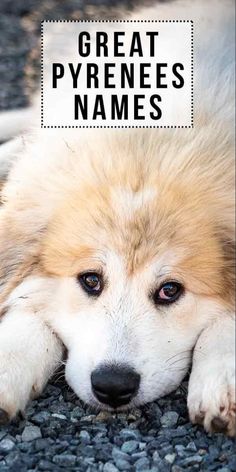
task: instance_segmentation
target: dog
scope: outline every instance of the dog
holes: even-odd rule
[[[24,409],[32,397],[39,395],[48,380],[63,359],[65,345],[68,352],[65,370],[66,381],[84,402],[96,408],[120,411],[150,402],[176,389],[191,367],[187,402],[191,422],[203,424],[207,432],[221,431],[231,436],[235,434],[235,398],[234,237],[234,165],[232,38],[233,5],[232,1],[188,2],[177,1],[172,4],[162,4],[135,14],[135,18],[189,18],[195,20],[195,72],[197,84],[195,91],[195,125],[193,129],[178,129],[68,130],[41,130],[37,128],[3,145],[0,158],[3,179],[10,171],[3,189],[0,216],[0,421],[4,423]],[[2,116],[2,135],[9,137],[15,135],[20,121],[21,131],[28,119],[29,110]]]

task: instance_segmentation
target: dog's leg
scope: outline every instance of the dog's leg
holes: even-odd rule
[[[235,320],[233,316],[226,315],[222,314],[222,318],[217,321],[207,329],[203,331],[196,345],[193,357],[193,365],[189,383],[188,404],[190,419],[195,423],[203,424],[205,428],[208,432],[224,432],[232,436],[235,434],[235,415],[236,411],[235,394]]]
[[[6,422],[15,416],[19,411],[23,411],[28,403],[29,399],[39,394],[47,381],[59,364],[62,357],[62,346],[60,342],[47,325],[32,312],[24,312],[13,308],[0,318],[0,424]]]

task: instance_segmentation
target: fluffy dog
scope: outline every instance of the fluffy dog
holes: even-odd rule
[[[192,364],[189,384],[188,405],[191,421],[203,423],[206,431],[223,431],[233,436],[235,429],[234,331],[233,280],[234,217],[233,200],[234,179],[233,172],[234,138],[233,134],[232,37],[233,2],[200,2],[176,2],[141,14],[148,18],[190,18],[195,20],[196,80],[194,129],[144,130],[97,130],[76,132],[63,130],[35,130],[25,137],[17,158],[4,189],[0,214],[0,308],[1,314],[0,337],[0,421],[5,421],[24,409],[31,396],[39,393],[62,359],[64,345],[67,349],[66,378],[78,397],[97,408],[122,409],[143,404],[171,392],[178,386]],[[12,149],[5,153],[5,162],[13,155]]]

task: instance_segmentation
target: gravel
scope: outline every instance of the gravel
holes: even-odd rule
[[[113,414],[105,412],[94,412],[88,407],[83,406],[81,402],[63,381],[57,382],[56,378],[46,389],[39,399],[31,402],[24,417],[20,417],[0,430],[0,472],[52,471],[105,472],[134,471],[141,472],[165,472],[206,471],[231,472],[235,470],[236,458],[234,441],[221,434],[208,435],[201,428],[190,424],[186,407],[186,381],[175,393],[139,409],[132,410],[126,413]]]
[[[236,455],[234,441],[221,434],[207,435],[201,427],[190,425],[186,407],[186,382],[175,392],[167,397],[142,408],[114,415],[106,412],[97,413],[83,406],[66,384],[55,381],[49,384],[39,399],[31,402],[24,416],[16,419],[9,425],[0,429],[0,472],[66,471],[107,472],[131,471],[154,472],[208,471],[229,472],[236,470]],[[131,8],[136,1],[82,0],[14,0],[0,0],[0,74],[1,78],[0,101],[0,110],[26,106],[37,84],[39,61],[38,39],[41,19],[64,18],[115,17],[119,8]]]

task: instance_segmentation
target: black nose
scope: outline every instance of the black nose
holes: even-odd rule
[[[138,390],[140,382],[140,375],[133,369],[125,365],[113,365],[109,366],[102,366],[93,371],[91,375],[91,381],[93,393],[100,402],[108,405],[114,408],[128,404],[136,394]]]

